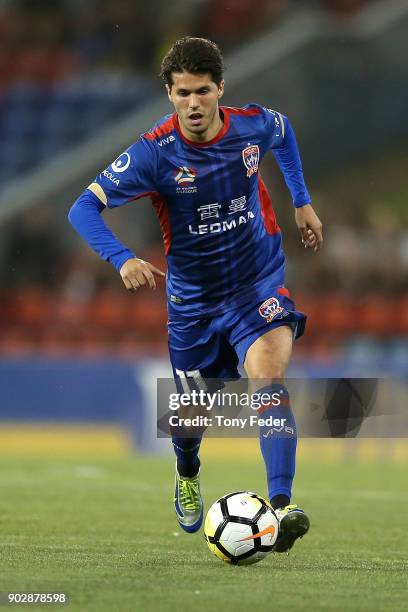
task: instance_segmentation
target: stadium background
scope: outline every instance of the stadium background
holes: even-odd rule
[[[408,358],[408,258],[406,151],[408,128],[405,116],[407,106],[406,63],[408,18],[403,3],[349,1],[303,2],[258,2],[256,12],[247,0],[178,2],[166,7],[154,1],[147,6],[131,1],[82,2],[1,2],[0,107],[1,160],[0,221],[3,229],[0,250],[1,305],[0,338],[1,418],[8,420],[79,421],[109,423],[131,422],[151,411],[145,396],[156,373],[168,373],[164,287],[128,296],[112,266],[100,261],[75,234],[65,219],[70,205],[96,174],[169,108],[157,75],[160,58],[174,39],[183,34],[200,34],[215,39],[225,51],[227,88],[224,103],[236,106],[253,100],[284,111],[293,121],[301,148],[305,173],[317,210],[325,225],[325,248],[318,257],[301,249],[289,197],[275,164],[267,158],[263,169],[283,231],[288,264],[286,283],[309,318],[307,333],[296,346],[291,374],[321,376],[366,376],[407,375]],[[154,212],[146,200],[105,215],[117,234],[142,257],[164,267],[160,233]],[[151,442],[138,426],[131,430],[145,448]],[[9,434],[2,448],[12,443]]]
[[[77,478],[97,478],[98,458],[127,458],[133,453],[167,453],[168,443],[154,439],[155,378],[168,374],[164,288],[128,295],[114,269],[97,258],[78,238],[66,220],[69,207],[94,176],[163,114],[171,111],[157,76],[161,56],[176,38],[186,34],[210,37],[223,48],[227,68],[225,104],[237,106],[253,100],[286,113],[294,124],[301,150],[307,182],[325,229],[325,245],[319,256],[302,251],[289,196],[276,167],[268,158],[262,168],[283,232],[288,264],[287,281],[299,308],[308,314],[307,334],[297,343],[290,374],[298,376],[408,377],[408,256],[406,147],[407,143],[408,4],[400,1],[338,0],[297,1],[293,0],[182,0],[172,3],[121,0],[0,0],[0,299],[0,466],[7,470],[8,462],[36,458],[67,459],[87,464]],[[406,463],[408,451],[404,440],[301,440],[300,461],[324,460],[333,466],[345,461]],[[110,227],[141,257],[164,267],[158,222],[147,200],[105,214]],[[256,456],[256,440],[235,442],[209,441],[206,453],[210,459]]]

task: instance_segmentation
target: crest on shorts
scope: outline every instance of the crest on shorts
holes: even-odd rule
[[[281,314],[284,310],[280,305],[278,299],[274,297],[270,297],[261,304],[259,308],[259,313],[262,317],[266,319],[267,322],[271,322],[277,315]]]
[[[260,153],[258,145],[250,145],[245,148],[242,152],[243,163],[247,169],[247,177],[251,177],[255,173],[258,171]]]

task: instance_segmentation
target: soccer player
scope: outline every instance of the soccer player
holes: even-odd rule
[[[210,378],[237,379],[239,361],[250,378],[266,381],[258,393],[281,394],[279,406],[267,405],[261,415],[286,419],[285,437],[281,437],[271,428],[260,427],[260,444],[267,475],[269,499],[280,521],[279,536],[275,546],[277,552],[288,551],[309,529],[309,519],[302,509],[290,504],[297,441],[296,428],[284,379],[294,339],[303,334],[306,316],[297,310],[284,283],[284,259],[280,232],[267,190],[259,172],[259,162],[269,150],[273,152],[293,199],[296,220],[304,247],[318,251],[322,243],[322,226],[311,205],[311,200],[304,181],[301,163],[293,130],[287,118],[279,112],[253,103],[241,108],[218,106],[224,91],[222,54],[214,43],[206,39],[187,37],[176,42],[163,59],[161,73],[169,98],[176,112],[161,119],[124,152],[92,182],[75,203],[68,215],[71,223],[97,253],[115,266],[128,290],[133,292],[146,285],[155,290],[157,277],[165,276],[163,272],[137,256],[117,239],[103,221],[101,214],[107,207],[114,208],[150,195],[161,225],[168,267],[167,276],[169,351],[176,384],[183,390],[190,382]],[[172,440],[177,459],[174,506],[179,524],[186,532],[196,532],[202,524],[203,506],[199,485],[199,450],[201,438],[174,434]]]

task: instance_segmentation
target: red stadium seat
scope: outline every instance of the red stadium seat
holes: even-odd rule
[[[40,288],[33,287],[14,292],[14,306],[15,318],[21,325],[42,327],[51,323],[54,317],[54,298],[53,294]]]
[[[395,300],[392,310],[389,314],[389,318],[392,323],[394,332],[396,334],[404,336],[408,335],[408,294]]]
[[[121,329],[126,325],[127,307],[126,301],[127,297],[126,293],[123,293],[123,296],[109,289],[106,289],[97,293],[89,302],[87,308],[87,325],[93,327],[99,328],[103,331],[117,331]]]
[[[397,307],[393,300],[387,296],[376,294],[364,297],[357,305],[357,329],[360,333],[364,333],[376,336],[389,336],[395,334],[397,311]]]

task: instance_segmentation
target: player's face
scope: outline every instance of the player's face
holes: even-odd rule
[[[173,104],[178,115],[181,131],[188,139],[198,141],[208,141],[215,137],[222,125],[218,108],[218,102],[224,92],[224,81],[218,86],[211,78],[211,74],[192,74],[187,72],[177,73],[172,72],[172,87],[166,86],[169,98]]]

